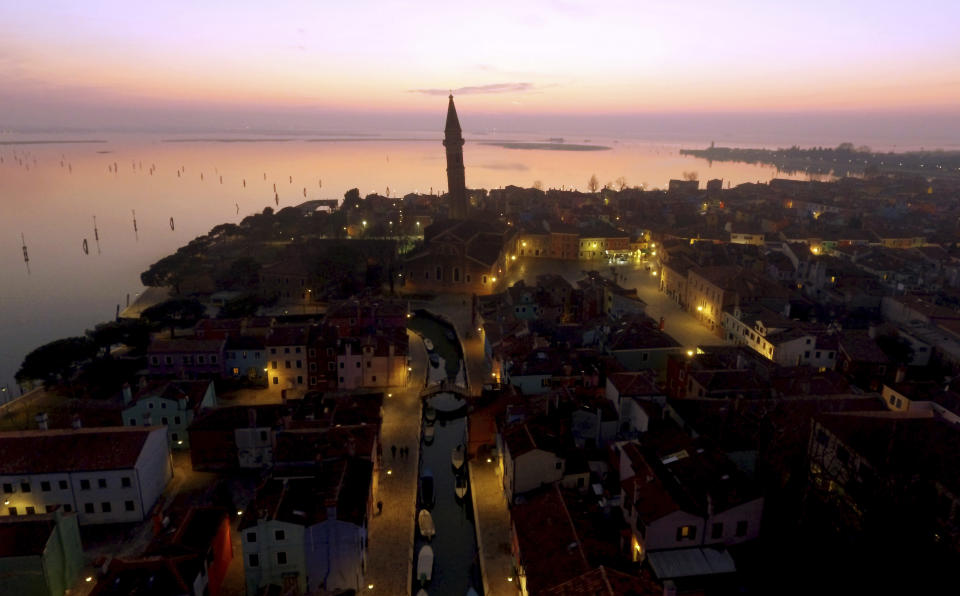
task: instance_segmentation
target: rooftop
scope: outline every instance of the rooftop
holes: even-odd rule
[[[43,474],[47,473],[129,469],[134,467],[149,435],[154,432],[166,432],[163,426],[147,427],[114,427],[4,432],[0,434],[0,474]]]

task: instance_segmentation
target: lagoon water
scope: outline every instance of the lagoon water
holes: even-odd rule
[[[79,333],[111,318],[142,290],[138,275],[152,263],[220,223],[235,222],[274,203],[274,183],[279,195],[279,208],[318,198],[341,198],[346,190],[357,186],[362,194],[390,192],[391,196],[445,189],[445,155],[437,132],[372,135],[246,135],[48,134],[0,133],[0,256],[0,386],[7,396],[19,394],[13,377],[25,354],[43,343]],[[733,185],[783,176],[770,167],[735,163],[712,163],[678,154],[681,144],[606,138],[565,138],[566,143],[607,146],[608,150],[582,151],[507,148],[489,143],[498,141],[545,142],[547,135],[466,134],[465,159],[469,188],[495,188],[511,184],[527,187],[540,180],[545,188],[585,188],[592,173],[603,183],[624,176],[629,184],[662,187],[685,172],[698,172],[700,179],[721,178]],[[29,272],[21,254],[21,233],[29,253]],[[689,144],[684,147],[703,147],[707,143]],[[138,232],[132,227],[135,210]],[[94,216],[100,241],[95,239]],[[82,251],[85,239],[90,253]]]

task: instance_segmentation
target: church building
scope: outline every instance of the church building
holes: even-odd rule
[[[450,218],[433,223],[424,230],[424,246],[406,258],[404,266],[404,287],[407,292],[433,292],[487,294],[494,292],[497,283],[509,266],[509,249],[514,244],[515,230],[501,222],[469,219],[469,206],[465,181],[462,133],[452,94],[449,99],[443,144],[446,150],[448,186],[448,211]]]

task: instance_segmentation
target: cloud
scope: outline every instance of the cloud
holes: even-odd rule
[[[451,92],[456,95],[475,94],[513,93],[531,91],[535,89],[534,84],[527,82],[513,82],[511,83],[502,83],[474,86],[467,86],[454,89],[412,89],[407,91],[411,93],[418,93],[428,95],[446,95]]]

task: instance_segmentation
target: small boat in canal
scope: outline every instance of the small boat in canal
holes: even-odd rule
[[[425,508],[429,508],[433,506],[435,502],[434,485],[434,479],[431,469],[425,467],[420,478],[420,493],[421,505]]]
[[[439,356],[435,353],[431,352],[429,356],[429,360],[431,364],[434,368],[438,368],[440,364],[440,360]]]
[[[427,424],[424,428],[424,440],[426,444],[430,444],[433,442],[435,435],[435,427],[431,424]]]
[[[429,545],[424,545],[419,552],[417,564],[417,576],[421,586],[425,585],[431,580],[433,567],[434,557],[433,548]]]
[[[416,596],[429,596],[426,590],[422,588],[417,592]]]
[[[434,345],[432,341],[428,338],[423,338],[423,342],[428,352],[432,352],[434,349]]]
[[[421,536],[430,541],[436,533],[436,529],[430,512],[426,509],[421,509],[418,515],[418,525]]]
[[[462,444],[460,444],[453,450],[451,458],[453,467],[455,471],[460,471],[463,466],[465,458],[465,451]]]
[[[466,473],[462,473],[456,475],[455,494],[457,499],[462,500],[464,499],[468,490],[468,479]]]
[[[437,418],[437,412],[435,408],[428,405],[424,410],[424,415],[425,419],[429,422],[434,422]]]
[[[466,596],[479,596],[476,590],[471,586],[468,590],[466,594]]]
[[[453,331],[449,330],[448,329],[445,333],[446,337],[451,341],[455,341],[455,335]]]

